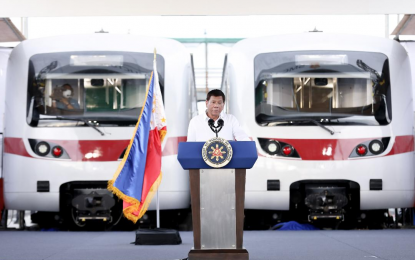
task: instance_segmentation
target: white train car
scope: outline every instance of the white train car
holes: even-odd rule
[[[3,134],[4,124],[3,126],[4,120],[5,107],[4,102],[5,96],[6,80],[7,66],[10,54],[12,50],[12,48],[0,47],[0,134],[2,135]]]
[[[413,104],[409,58],[404,48],[397,42],[381,38],[317,33],[298,34],[246,39],[235,44],[228,55],[222,88],[229,99],[227,106],[228,112],[235,115],[247,132],[257,144],[259,158],[253,169],[247,171],[245,208],[250,209],[296,212],[296,216],[303,214],[310,220],[325,218],[343,219],[345,214],[354,213],[358,216],[364,211],[368,213],[383,209],[415,207]]]
[[[415,86],[415,41],[401,41],[400,44],[407,50],[411,66],[412,83],[413,95],[415,94],[414,88]],[[415,117],[415,102],[414,104],[414,119]]]
[[[4,189],[5,205],[7,209],[46,212],[60,212],[64,219],[82,228],[92,219],[115,223],[119,218],[122,206],[106,188],[108,180],[112,178],[122,158],[133,132],[142,106],[153,65],[154,49],[157,48],[157,64],[168,124],[168,131],[163,146],[162,168],[163,178],[159,191],[160,210],[173,210],[189,208],[190,202],[188,176],[176,160],[178,142],[186,136],[188,122],[197,112],[192,58],[183,45],[176,41],[168,39],[140,37],[129,35],[94,34],[55,37],[23,41],[11,53],[7,76],[6,105],[8,109],[5,119],[4,146]],[[155,210],[155,199],[148,210]]]
[[[5,104],[4,106],[5,98],[6,76],[8,60],[12,50],[13,49],[9,48],[0,47],[0,214],[2,214],[3,204],[4,206],[3,193],[3,185],[2,166],[3,144],[4,115],[5,111]]]

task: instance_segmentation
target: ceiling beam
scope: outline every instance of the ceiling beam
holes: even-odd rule
[[[155,16],[164,15],[168,16],[185,15],[210,15],[208,16],[239,15],[317,15],[392,14],[415,13],[415,0],[362,0],[296,0],[292,1],[282,0],[166,0],[120,0],[116,1],[110,0],[35,0],[0,0],[0,17],[61,17],[84,16]]]
[[[22,33],[18,30],[9,18],[0,18],[0,42],[16,42],[25,40],[25,38]]]

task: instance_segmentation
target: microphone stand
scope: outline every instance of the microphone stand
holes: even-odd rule
[[[218,125],[216,126],[215,127],[213,119],[209,119],[208,124],[211,129],[216,135],[217,138],[218,136],[218,134],[221,130],[224,125],[224,121],[221,119],[218,120]]]

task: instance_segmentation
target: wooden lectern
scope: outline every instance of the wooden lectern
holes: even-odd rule
[[[245,191],[246,169],[252,168],[257,158],[257,152],[255,142],[250,141],[244,142],[231,142],[233,153],[232,159],[227,165],[222,168],[212,168],[205,163],[202,157],[203,142],[183,142],[179,144],[179,148],[178,159],[183,168],[189,169],[194,242],[194,246],[189,253],[189,260],[219,259],[246,260],[250,258],[247,250],[243,248],[243,232]]]

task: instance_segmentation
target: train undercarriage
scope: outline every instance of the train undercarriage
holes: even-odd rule
[[[257,230],[272,229],[280,223],[291,221],[295,221],[303,224],[310,223],[319,228],[342,229],[367,228],[372,229],[379,229],[391,226],[392,221],[387,209],[381,210],[360,210],[360,185],[356,182],[345,180],[304,180],[293,183],[290,187],[290,211],[266,210],[245,210],[245,224],[244,228],[247,230]]]

